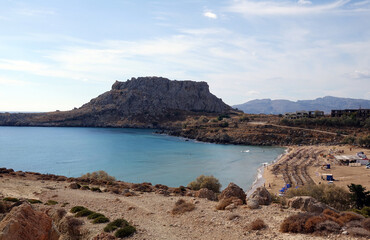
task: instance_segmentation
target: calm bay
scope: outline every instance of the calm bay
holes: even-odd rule
[[[62,127],[58,128],[46,127],[0,127],[0,167],[12,168],[16,170],[29,171],[62,175],[69,177],[78,177],[85,173],[99,170],[103,170],[120,180],[130,182],[147,182],[164,184],[172,187],[185,186],[199,175],[213,175],[219,179],[224,188],[230,182],[234,182],[245,190],[249,189],[256,177],[257,169],[264,163],[273,161],[284,152],[284,148],[278,147],[265,147],[215,144],[205,143],[164,135],[155,134],[154,130],[144,129],[106,128],[72,128]]]

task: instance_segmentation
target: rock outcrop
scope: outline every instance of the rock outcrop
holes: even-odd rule
[[[195,193],[195,197],[204,198],[205,198],[209,200],[213,201],[217,200],[216,195],[213,191],[206,188],[202,188]]]
[[[226,113],[233,109],[221,100],[209,92],[209,85],[205,82],[183,81],[172,81],[168,79],[160,77],[140,77],[122,82],[116,81],[113,85],[111,90],[93,99],[88,103],[79,108],[70,111],[28,114],[22,113],[14,114],[6,113],[0,114],[0,125],[23,126],[80,126],[103,127],[156,127],[163,122],[182,119],[189,114]]]
[[[298,197],[294,197],[288,200],[288,206],[292,208],[298,209],[313,213],[320,213],[324,211],[324,210],[328,208],[333,210],[335,210],[325,204],[317,201],[316,199],[309,196],[296,196]]]
[[[53,225],[52,220],[48,215],[42,212],[34,210],[31,205],[27,203],[23,203],[22,205],[13,208],[0,223],[0,240],[32,240],[36,239],[43,240],[59,240],[59,232],[55,229]]]
[[[249,198],[249,199],[253,199],[257,201],[259,205],[270,205],[272,201],[271,196],[267,189],[266,188],[262,186],[263,187],[258,187],[251,195]]]
[[[224,189],[219,196],[219,200],[235,197],[243,201],[244,204],[246,201],[246,195],[242,188],[241,188],[235,184],[234,183],[230,183],[227,188]]]

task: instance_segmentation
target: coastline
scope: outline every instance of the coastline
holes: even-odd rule
[[[286,149],[285,149],[284,153],[281,154],[272,161],[271,162],[263,163],[257,170],[256,177],[250,188],[246,192],[247,198],[259,187],[264,186],[266,180],[264,177],[265,168],[274,164],[277,162],[289,153],[290,149],[290,148],[285,146]]]

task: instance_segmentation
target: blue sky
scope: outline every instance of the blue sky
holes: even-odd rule
[[[41,111],[66,110],[78,107],[100,94],[110,89],[115,80],[124,81],[132,77],[145,76],[159,76],[180,80],[207,81],[213,93],[231,105],[258,98],[287,99],[311,99],[328,95],[369,99],[370,93],[370,0],[323,0],[319,1],[299,0],[292,1],[238,0],[213,1],[199,0],[163,0],[159,1],[130,0],[89,1],[67,0],[35,1],[0,0],[0,111]]]

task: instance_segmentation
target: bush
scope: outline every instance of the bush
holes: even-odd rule
[[[62,221],[59,227],[60,232],[64,233],[68,233],[71,236],[75,237],[80,236],[81,236],[80,230],[80,226],[83,225],[84,222],[82,220],[74,218],[75,217],[70,216],[66,216]],[[72,238],[74,239],[76,238]]]
[[[77,213],[75,216],[78,217],[86,217],[94,213],[94,212],[88,209],[84,209],[78,212]]]
[[[86,209],[85,207],[81,206],[74,206],[76,207],[72,207],[70,211],[72,213],[76,213]]]
[[[324,203],[338,210],[346,210],[350,208],[351,204],[350,193],[343,188],[335,185],[319,184],[321,185],[306,185],[302,187],[295,189],[289,189],[286,194],[286,197],[290,198],[296,196],[310,196],[314,198],[320,202]]]
[[[117,230],[116,234],[115,232],[115,237],[120,238],[128,237],[129,236],[135,233],[136,232],[136,228],[132,226],[128,225],[130,226],[126,226]]]
[[[42,201],[35,199],[27,199],[28,202],[32,204],[37,204],[42,203]]]
[[[49,200],[44,204],[47,205],[54,205],[58,204],[58,202],[54,200]]]
[[[103,214],[99,213],[95,213],[97,212],[94,213],[88,216],[88,219],[95,219],[102,216],[105,217]]]
[[[195,209],[195,205],[192,203],[184,201],[186,200],[180,199],[175,204],[175,206],[172,210],[172,214],[180,214],[191,211]]]
[[[104,216],[100,216],[96,218],[93,220],[93,224],[104,223],[110,222],[109,221],[109,219],[103,215]]]
[[[285,233],[289,232],[296,233],[307,233],[305,226],[307,220],[315,215],[311,213],[301,213],[294,215],[290,216],[284,220],[280,227],[280,231]]]
[[[92,186],[91,191],[98,192],[102,192],[99,187],[93,187]]]
[[[117,219],[112,222],[108,224],[107,225],[104,229],[105,232],[112,232],[117,229],[122,227],[129,226],[129,224],[126,220],[122,219]]]
[[[2,200],[12,202],[17,202],[21,200],[17,199],[19,198],[7,197]]]
[[[84,190],[90,190],[90,187],[86,185],[84,185],[79,189]]]
[[[198,177],[197,177],[195,181],[193,181],[188,184],[188,188],[192,189],[193,190],[198,190],[202,188],[206,188],[213,191],[213,192],[218,193],[220,192],[221,184],[220,184],[218,179],[211,175],[212,176],[208,176],[202,175]]]
[[[259,219],[257,219],[250,223],[249,228],[249,229],[254,230],[260,230],[267,227],[267,226],[263,220],[258,218]]]
[[[365,206],[370,206],[370,191],[366,191],[366,187],[365,189],[362,185],[350,184],[352,185],[348,185],[349,190],[351,193],[350,198],[351,196],[351,199],[354,203],[356,207],[356,208],[360,209],[364,207]]]
[[[341,229],[340,225],[333,221],[327,220],[326,221],[318,223],[315,227],[315,231],[319,232],[330,233],[339,233]]]
[[[98,171],[90,173],[86,173],[85,175],[81,176],[81,178],[86,179],[104,180],[107,181],[114,181],[116,180],[115,177],[108,175],[105,171],[99,170],[101,171]]]

